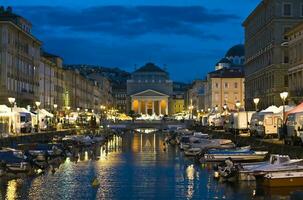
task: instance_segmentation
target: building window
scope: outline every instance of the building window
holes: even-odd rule
[[[238,83],[236,81],[234,84],[234,88],[238,88]]]
[[[215,83],[215,88],[219,88],[219,84],[217,83]]]
[[[292,14],[292,5],[289,3],[284,3],[283,6],[283,16],[291,16]]]
[[[224,83],[224,87],[227,88],[228,88],[228,83]]]

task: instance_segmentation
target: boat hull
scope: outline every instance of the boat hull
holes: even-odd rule
[[[204,160],[208,162],[218,162],[226,160],[227,158],[231,158],[234,161],[242,162],[253,161],[260,161],[265,159],[266,155],[267,154],[243,154],[239,155],[235,154],[205,154],[204,156]]]
[[[292,187],[303,186],[303,177],[289,177],[285,178],[264,178],[263,183],[264,186],[271,187]]]

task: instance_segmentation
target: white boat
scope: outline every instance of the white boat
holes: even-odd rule
[[[199,148],[203,151],[205,151],[209,149],[221,149],[234,148],[235,146],[235,145],[231,140],[225,139],[200,139],[195,142],[191,143],[190,147],[193,148]]]
[[[302,187],[303,185],[303,172],[275,172],[273,173],[269,173],[265,175],[260,183],[264,186],[271,187]]]
[[[195,137],[201,139],[209,139],[209,135],[201,132],[194,132],[193,137]]]
[[[284,155],[272,154],[270,157],[269,161],[261,162],[246,164],[241,164],[239,168],[240,168],[238,175],[238,179],[241,180],[256,180],[255,176],[262,176],[265,174],[275,172],[297,171],[303,171],[303,159],[290,159],[289,155]]]
[[[185,149],[184,154],[187,156],[195,156],[201,153],[201,149],[199,148],[190,148],[186,150]]]
[[[204,156],[204,161],[211,162],[218,162],[226,160],[228,158],[232,159],[234,161],[257,161],[264,160],[266,156],[268,153],[268,151],[255,151],[249,150],[251,151],[240,152],[231,150],[229,151],[220,151],[205,153]]]

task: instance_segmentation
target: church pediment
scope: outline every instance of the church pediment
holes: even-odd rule
[[[151,89],[147,90],[131,95],[133,97],[168,97],[168,95],[162,93],[154,90],[149,90]]]

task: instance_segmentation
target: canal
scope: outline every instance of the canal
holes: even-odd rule
[[[303,199],[303,194],[295,188],[286,188],[273,190],[263,189],[256,189],[254,182],[244,182],[240,184],[221,183],[213,179],[212,165],[206,164],[199,164],[190,159],[184,157],[182,153],[176,147],[170,146],[164,147],[163,142],[164,138],[162,134],[146,133],[128,133],[120,137],[115,137],[105,146],[100,149],[100,158],[97,160],[91,160],[88,154],[84,154],[77,162],[67,159],[54,174],[50,172],[36,177],[30,177],[19,179],[8,180],[0,179],[1,199],[40,199],[44,200],[57,199],[124,199],[224,199]],[[100,186],[95,188],[91,184],[96,177],[99,180]]]

